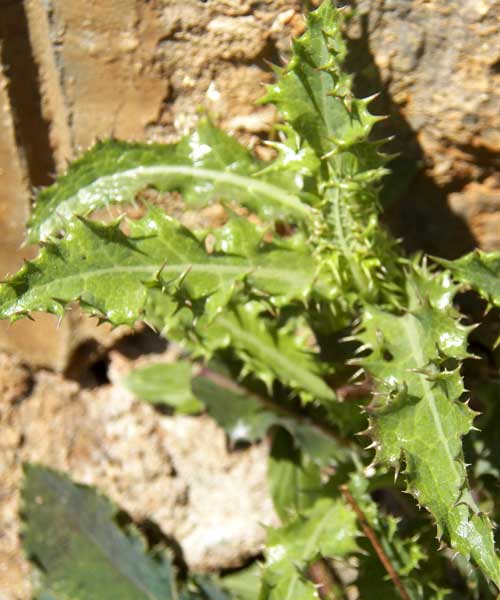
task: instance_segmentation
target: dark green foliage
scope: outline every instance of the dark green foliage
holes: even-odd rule
[[[269,488],[282,526],[268,530],[263,564],[218,581],[193,575],[178,593],[171,564],[161,551],[151,553],[115,526],[113,506],[93,491],[75,485],[51,471],[28,467],[25,491],[25,548],[42,571],[47,591],[38,598],[202,598],[210,600],[312,600],[320,597],[313,573],[318,564],[331,573],[330,587],[347,596],[342,575],[348,563],[361,597],[418,599],[454,597],[492,598],[500,584],[500,562],[494,546],[492,517],[499,518],[496,497],[499,468],[496,429],[498,381],[477,382],[476,394],[483,409],[484,436],[474,429],[476,412],[469,408],[460,365],[471,357],[467,344],[472,328],[453,304],[458,293],[472,288],[492,306],[500,306],[500,255],[476,252],[455,261],[406,256],[379,222],[380,194],[389,158],[380,151],[385,140],[373,141],[372,128],[381,119],[369,112],[370,99],[354,98],[351,77],[342,70],[347,48],[342,37],[345,13],[327,0],[308,16],[306,33],[294,42],[291,60],[278,74],[262,102],[274,102],[283,117],[274,161],[262,162],[204,118],[193,134],[171,146],[102,142],[73,164],[64,176],[40,194],[30,224],[30,239],[45,242],[39,256],[0,287],[0,317],[15,320],[39,309],[61,315],[74,300],[87,311],[115,325],[145,321],[183,349],[183,359],[175,363],[149,366],[128,376],[126,383],[140,399],[188,413],[206,410],[227,432],[229,441],[254,443],[270,437]],[[95,209],[137,200],[137,193],[148,187],[181,193],[187,205],[204,206],[217,201],[225,207],[226,222],[208,229],[188,228],[159,208],[147,206],[143,218],[102,223],[92,213]],[[104,570],[108,543],[118,544],[121,570]],[[352,354],[347,361],[326,340],[351,344]],[[475,464],[468,472],[463,450],[463,440]],[[102,520],[102,527],[94,534],[87,514]],[[89,566],[103,578],[85,579]],[[359,437],[353,435],[364,421],[366,429]],[[36,504],[35,497],[57,499]]]
[[[74,600],[96,598],[113,600],[119,597],[125,600],[174,600],[176,596],[172,567],[168,558],[163,552],[147,552],[143,542],[137,532],[131,531],[129,535],[120,530],[116,522],[117,510],[111,502],[88,487],[75,485],[65,476],[49,469],[28,464],[25,469],[22,512],[24,523],[24,535],[23,544],[28,557],[38,565],[43,575],[43,585],[55,599],[70,599]]]

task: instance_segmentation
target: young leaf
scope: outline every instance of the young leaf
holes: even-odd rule
[[[375,460],[399,469],[400,461],[404,462],[408,491],[435,517],[439,538],[444,534],[453,549],[467,557],[471,556],[487,577],[500,585],[500,562],[495,552],[491,524],[487,516],[480,512],[468,486],[461,441],[462,437],[471,431],[474,414],[461,400],[464,389],[458,369],[447,369],[445,363],[451,359],[460,360],[468,356],[466,348],[468,328],[460,324],[456,313],[447,301],[453,289],[446,273],[434,275],[424,269],[409,276],[410,310],[404,315],[395,315],[368,305],[364,312],[360,340],[371,349],[370,355],[361,361],[367,371],[377,379],[380,394],[369,409],[371,417],[370,431],[373,437],[376,450]]]
[[[123,142],[114,140],[99,143],[71,165],[67,173],[54,184],[41,192],[37,199],[29,225],[29,240],[33,243],[46,240],[65,228],[75,216],[84,216],[96,209],[112,204],[133,202],[138,192],[149,186],[162,191],[180,191],[187,202],[204,205],[217,198],[237,199],[239,203],[250,207],[266,218],[288,218],[299,222],[312,219],[312,209],[299,198],[294,178],[285,173],[257,174],[266,165],[256,159],[234,139],[216,128],[204,118],[196,130],[177,144],[167,145]]]
[[[343,140],[345,135],[352,135],[353,127],[358,125],[350,115],[348,105],[343,99],[351,97],[351,78],[338,69],[346,57],[346,47],[341,34],[343,23],[342,11],[335,9],[332,2],[324,2],[320,8],[307,16],[307,30],[301,37],[293,41],[293,56],[284,70],[277,70],[279,76],[277,82],[268,86],[267,94],[262,101],[275,103],[284,118],[301,138],[306,140],[319,158],[336,149],[336,140]],[[359,130],[359,134],[364,138],[369,129],[365,131]]]
[[[263,583],[259,600],[312,600],[318,598],[315,586],[306,576],[307,567],[319,557],[343,558],[357,551],[356,538],[357,534],[356,515],[339,500],[323,498],[316,502],[314,506],[297,519],[281,528],[268,530],[265,555],[266,563],[263,575]]]
[[[317,498],[317,491],[321,484],[321,473],[318,465],[296,448],[292,436],[284,429],[280,428],[274,431],[273,440],[268,463],[268,483],[275,510],[283,523],[295,520],[299,515],[312,506]]]
[[[354,98],[352,90],[352,77],[346,74],[342,67],[347,53],[346,45],[343,39],[344,11],[334,7],[332,2],[323,2],[319,8],[308,15],[306,32],[293,42],[293,56],[284,70],[278,70],[279,80],[270,86],[263,101],[274,103],[295,132],[316,154],[322,165],[316,177],[322,204],[321,238],[315,250],[320,258],[324,274],[330,276],[330,309],[338,321],[345,314],[351,315],[360,297],[397,304],[402,277],[394,242],[390,240],[378,223],[379,202],[378,197],[379,181],[386,173],[385,164],[389,158],[378,151],[382,143],[368,140],[374,124],[382,118],[371,114],[368,109],[371,98],[362,100]]]
[[[476,250],[458,259],[454,260],[447,260],[439,258],[434,258],[435,261],[452,272],[453,276],[461,283],[470,288],[478,292],[490,305],[500,306],[500,253],[487,253],[480,250]]]
[[[133,370],[124,378],[123,382],[128,389],[140,399],[153,404],[167,404],[181,413],[196,413],[203,409],[203,405],[193,395],[191,391],[192,367],[191,363],[182,360],[171,363],[157,363]]]
[[[91,488],[73,483],[67,476],[47,468],[27,463],[24,467],[25,479],[22,495],[23,505],[22,514],[24,522],[23,544],[26,554],[42,571],[44,584],[47,589],[47,594],[55,599],[90,600],[168,600],[177,600],[172,566],[166,556],[149,554],[139,540],[125,535],[116,523],[117,510],[111,502]]]

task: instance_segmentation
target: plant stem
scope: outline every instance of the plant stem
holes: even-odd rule
[[[345,592],[343,584],[338,575],[326,559],[322,558],[309,567],[309,575],[312,581],[317,585],[320,596],[326,600],[347,600],[347,596]]]
[[[236,393],[249,396],[263,406],[272,411],[285,417],[290,418],[304,425],[311,427],[324,434],[334,439],[338,443],[345,447],[352,447],[352,441],[344,437],[326,423],[312,418],[303,414],[289,406],[286,406],[266,396],[258,394],[235,382],[223,375],[212,370],[207,367],[202,367],[198,375],[206,378],[221,387]]]
[[[374,549],[383,566],[389,575],[400,596],[404,600],[411,600],[399,576],[377,538],[375,533],[369,524],[363,511],[351,494],[347,485],[342,485],[340,489],[344,497],[355,513],[364,532]]]

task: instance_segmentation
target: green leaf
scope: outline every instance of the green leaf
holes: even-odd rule
[[[227,594],[219,585],[214,578],[198,575],[194,575],[192,578],[193,581],[202,594],[201,598],[205,600],[230,600],[230,598]]]
[[[61,315],[69,302],[78,300],[84,309],[109,321],[114,325],[134,323],[144,312],[144,307],[150,288],[155,287],[174,299],[173,312],[189,302],[202,301],[207,317],[225,305],[237,285],[245,283],[264,294],[269,294],[278,303],[303,296],[311,286],[314,275],[314,264],[304,251],[281,245],[266,244],[254,249],[253,255],[209,254],[202,243],[188,230],[159,210],[153,208],[142,220],[125,222],[130,231],[128,236],[121,231],[119,224],[104,225],[80,218],[69,223],[64,239],[48,243],[35,261],[26,263],[16,276],[0,286],[0,318],[16,319],[32,311],[41,310]]]
[[[459,282],[476,291],[491,305],[500,307],[500,254],[495,252],[487,253],[480,250],[476,250],[458,259],[454,260],[447,260],[439,258],[432,258],[438,263],[451,271],[453,275]]]
[[[295,447],[294,440],[290,433],[284,429],[280,428],[274,431],[272,444],[268,464],[268,480],[269,488],[275,509],[282,522],[294,521],[302,513],[313,505],[317,497],[318,490],[321,486],[321,472],[316,463],[302,454],[301,450]]]
[[[138,539],[125,535],[116,523],[117,509],[104,497],[91,488],[73,483],[67,476],[47,468],[27,463],[24,467],[25,479],[22,494],[23,505],[22,514],[24,522],[23,547],[28,556],[42,571],[45,586],[53,597],[62,600],[139,600],[176,600],[175,585],[172,568],[167,558],[160,554],[155,555],[148,553]]]
[[[269,530],[265,549],[266,563],[264,573],[264,581],[259,600],[309,600],[318,598],[315,586],[306,577],[306,569],[315,560],[320,557],[344,558],[357,550],[356,538],[357,530],[355,514],[339,500],[328,498],[320,498],[314,506],[294,521],[281,528]]]
[[[401,532],[403,521],[390,515],[382,514],[380,508],[369,493],[369,487],[374,484],[359,470],[350,475],[348,485],[349,491],[365,516],[366,520],[411,600],[441,600],[448,595],[448,591],[437,586],[438,579],[431,569],[418,536],[404,537]],[[399,600],[401,596],[369,542],[366,538],[361,545],[365,552],[360,552],[356,584],[361,598],[369,597],[375,588],[383,600]],[[391,498],[397,502],[399,491],[386,489],[379,492],[391,494]],[[433,564],[446,561],[445,557],[433,557]],[[423,533],[426,524],[424,520],[419,526],[419,533]]]
[[[204,338],[203,342],[210,353],[230,347],[245,366],[244,376],[248,372],[255,374],[266,383],[270,390],[273,381],[277,380],[301,392],[304,401],[317,400],[329,403],[335,399],[335,393],[322,379],[324,367],[313,350],[309,349],[307,340],[312,334],[304,319],[290,319],[283,323],[277,323],[263,308],[260,302],[248,302],[243,305],[232,307],[222,313],[209,323],[205,330],[200,322],[200,330]]]
[[[375,460],[399,469],[400,461],[404,462],[408,491],[435,517],[439,538],[444,534],[453,549],[467,557],[471,556],[487,577],[500,585],[500,563],[494,549],[492,526],[487,516],[480,512],[469,489],[462,451],[462,437],[471,431],[474,413],[460,400],[465,388],[457,368],[447,367],[447,361],[465,359],[468,328],[460,324],[456,313],[446,300],[454,289],[446,273],[434,275],[424,269],[409,274],[410,309],[406,314],[396,315],[371,306],[365,308],[359,337],[371,353],[361,361],[365,368],[378,382],[379,394],[369,409],[370,429],[376,451]]]
[[[293,41],[293,56],[284,71],[278,70],[278,81],[268,87],[267,94],[263,101],[274,103],[293,128],[315,151],[320,158],[336,148],[335,142],[347,135],[353,135],[353,119],[344,98],[350,97],[351,78],[337,69],[346,56],[346,47],[341,35],[341,28],[343,24],[342,12],[334,8],[332,2],[324,2],[319,9],[309,14],[307,18],[307,30],[301,37]],[[366,131],[361,131],[357,134],[365,137]]]
[[[335,8],[333,2],[323,2],[319,8],[308,15],[306,32],[293,42],[293,55],[285,69],[277,69],[278,81],[269,86],[263,102],[273,102],[306,147],[313,149],[321,165],[316,175],[316,183],[321,200],[322,224],[322,237],[316,249],[322,266],[322,274],[329,279],[329,309],[335,322],[344,328],[346,316],[351,317],[360,298],[397,305],[401,294],[402,273],[394,243],[383,230],[378,221],[380,180],[387,172],[385,165],[390,158],[379,151],[385,140],[374,142],[368,139],[374,124],[382,118],[373,115],[367,110],[372,98],[355,99],[352,89],[352,79],[342,67],[348,50],[342,35],[345,11]]]
[[[261,566],[257,563],[253,563],[251,566],[226,576],[220,579],[220,583],[228,592],[234,600],[256,600],[261,578]]]
[[[29,238],[31,242],[45,241],[66,227],[76,215],[84,216],[96,209],[112,204],[133,202],[138,192],[149,186],[162,191],[180,191],[187,202],[201,205],[217,199],[235,200],[253,209],[266,218],[285,218],[297,221],[310,220],[313,214],[310,207],[302,202],[297,193],[296,180],[287,173],[258,174],[266,165],[256,159],[234,139],[216,128],[204,118],[193,133],[176,144],[168,145],[123,142],[114,140],[99,143],[78,160],[72,163],[67,173],[39,194],[29,225]]]
[[[179,412],[188,414],[198,412],[203,409],[203,405],[193,396],[191,389],[192,367],[189,362],[180,360],[174,363],[157,363],[133,370],[124,379],[125,386],[140,399],[153,404],[168,404]]]
[[[195,355],[210,359],[222,351],[228,351],[243,364],[241,377],[251,374],[264,382],[270,393],[275,381],[280,381],[301,397],[304,402],[315,400],[331,405],[336,394],[321,377],[329,371],[321,360],[314,344],[314,336],[304,317],[284,310],[281,317],[269,303],[269,298],[248,299],[246,295],[235,295],[223,310],[210,311],[209,315],[205,307],[184,305],[180,310],[179,304],[163,293],[151,291],[146,309],[145,318],[164,334],[191,350]],[[216,297],[218,308],[220,303]]]

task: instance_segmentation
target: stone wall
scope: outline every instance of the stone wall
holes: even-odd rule
[[[265,83],[273,79],[268,65],[287,56],[290,37],[303,31],[302,2],[291,0],[0,0],[0,278],[17,269],[35,250],[21,247],[33,189],[50,182],[55,172],[62,172],[69,159],[101,137],[164,141],[176,139],[193,125],[202,106],[224,127],[254,147],[276,120],[272,107],[254,107]],[[233,567],[259,551],[264,535],[259,523],[274,519],[265,490],[265,445],[234,454],[226,449],[223,434],[203,418],[186,417],[169,420],[126,396],[117,374],[126,354],[116,354],[116,340],[127,332],[106,330],[73,312],[59,324],[50,316],[36,316],[36,322],[0,323],[0,348],[11,354],[0,354],[0,450],[6,458],[1,464],[0,499],[0,600],[28,598],[27,567],[20,554],[16,517],[21,460],[37,460],[70,471],[76,478],[98,485],[140,520],[151,515],[164,531],[179,538],[188,562],[198,568]],[[489,0],[351,0],[358,15],[350,22],[351,69],[359,73],[357,84],[364,94],[382,90],[377,109],[391,116],[379,133],[397,135],[392,147],[401,153],[396,176],[389,180],[384,195],[388,225],[405,238],[406,247],[452,256],[478,245],[487,250],[500,248],[500,177],[498,173],[500,145],[500,3]],[[106,385],[88,390],[60,374],[82,376],[82,367],[115,345]],[[204,497],[221,509],[213,516],[204,509]],[[228,513],[218,492],[222,485],[231,505]],[[201,440],[199,450],[190,448],[192,439]],[[244,486],[244,506],[238,499]],[[207,450],[206,437],[215,441]],[[221,554],[213,544],[227,548]]]

